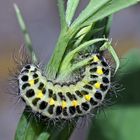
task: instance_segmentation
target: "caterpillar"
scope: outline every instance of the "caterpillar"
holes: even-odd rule
[[[102,104],[110,88],[111,82],[111,68],[107,62],[107,61],[104,56],[103,56],[99,53],[94,53],[87,57],[91,58],[90,59],[87,65],[85,66],[84,70],[81,75],[81,78],[76,81],[66,82],[58,82],[52,81],[48,79],[47,78],[39,66],[31,63],[25,65],[20,72],[18,76],[18,80],[19,94],[22,99],[26,102],[26,105],[30,107],[34,112],[39,113],[43,116],[44,116],[51,119],[71,119],[75,117],[84,116],[84,115],[89,113],[96,108]]]

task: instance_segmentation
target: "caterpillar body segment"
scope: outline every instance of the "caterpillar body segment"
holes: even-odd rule
[[[82,116],[82,115],[90,113],[91,110],[100,105],[101,105],[107,93],[110,88],[111,73],[111,69],[107,63],[104,57],[99,55],[95,53],[90,56],[91,58],[89,62],[85,67],[85,71],[82,74],[81,79],[75,82],[71,81],[66,83],[67,82],[60,83],[53,81],[48,80],[46,76],[45,76],[40,68],[35,65],[31,64],[26,65],[21,71],[19,77],[18,76],[20,93],[21,98],[23,98],[27,105],[31,107],[34,112],[40,113],[44,116],[45,116],[51,119],[55,118],[68,119],[72,118],[76,116]]]

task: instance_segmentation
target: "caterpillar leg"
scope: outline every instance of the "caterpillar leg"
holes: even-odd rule
[[[114,74],[116,73],[120,65],[120,62],[118,57],[114,49],[111,44],[112,43],[108,41],[106,42],[101,46],[100,51],[108,50],[114,59],[116,64],[116,66]]]

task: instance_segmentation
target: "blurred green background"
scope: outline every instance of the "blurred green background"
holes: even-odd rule
[[[110,36],[112,38],[114,46],[120,58],[122,64],[118,73],[117,78],[122,85],[126,89],[118,93],[118,96],[112,106],[108,107],[102,111],[94,119],[91,127],[91,122],[86,121],[84,127],[79,127],[75,131],[71,137],[71,140],[77,140],[75,139],[85,140],[86,138],[88,129],[90,128],[89,140],[140,140],[140,106],[139,108],[140,100],[140,6],[139,4],[121,11],[114,15]],[[59,27],[59,18],[57,8],[56,0],[45,0],[36,1],[30,0],[26,1],[10,0],[0,0],[0,84],[0,140],[12,140],[14,136],[15,130],[20,117],[24,108],[24,104],[14,104],[18,100],[14,96],[6,94],[5,90],[8,76],[9,76],[9,69],[12,70],[15,64],[12,60],[12,53],[17,49],[23,44],[23,37],[18,25],[12,4],[15,2],[19,5],[25,18],[30,34],[31,34],[34,47],[40,59],[41,63],[47,62],[50,57],[56,43],[60,28]],[[78,14],[88,1],[82,0],[79,7],[77,14]]]

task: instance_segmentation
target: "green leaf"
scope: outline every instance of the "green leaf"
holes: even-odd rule
[[[45,133],[44,131],[46,127],[46,125],[45,125],[41,122],[37,121],[37,119],[33,116],[32,116],[33,114],[27,112],[27,111],[23,111],[25,112],[23,113],[18,125],[15,136],[15,140],[43,140],[44,137],[44,140],[47,140],[49,137],[50,136],[48,132],[47,134],[47,130]]]
[[[13,140],[57,140],[55,139],[67,140],[70,136],[74,129],[73,124],[68,122],[64,121],[63,120],[58,123],[59,122],[55,122],[57,124],[54,124],[54,120],[52,122],[48,121],[44,122],[44,121],[38,119],[37,117],[30,113],[25,110],[23,113],[18,125],[15,136],[15,139]],[[75,121],[76,123],[76,118]]]
[[[89,135],[87,140],[125,140],[139,140],[140,136],[139,129],[140,131],[140,119],[139,121],[140,115],[140,106],[135,106],[131,107],[129,106],[125,107],[118,106],[114,107],[113,108],[104,110],[105,114],[103,112],[98,115],[97,115],[96,119],[94,118],[92,122],[92,126],[91,126]]]
[[[126,74],[130,72],[134,72],[139,70],[140,68],[140,49],[131,49],[128,53],[123,56],[124,59],[122,59],[121,64],[122,65],[120,70],[124,73],[126,73]],[[122,74],[121,76],[123,76]],[[125,74],[124,75],[125,77]]]
[[[61,73],[60,77],[62,78],[63,76],[63,78],[68,76],[71,72],[72,71],[73,71],[78,68],[79,68],[79,65],[73,69],[72,69],[71,65],[72,67],[71,62],[73,58],[75,54],[76,56],[76,53],[80,52],[82,50],[86,49],[86,48],[91,46],[92,45],[96,43],[101,42],[107,41],[107,39],[103,38],[99,38],[85,42],[84,43],[80,45],[76,48],[70,52],[69,53],[64,59],[62,63],[62,65],[60,71],[60,75]],[[81,68],[82,66],[81,65],[83,64],[80,64]]]
[[[46,132],[42,132],[44,133],[41,133],[37,139],[38,140],[45,140],[49,139],[50,135]]]
[[[65,122],[62,129],[62,126],[61,129],[58,129],[57,132],[55,128],[54,132],[56,132],[52,134],[49,140],[69,140],[69,138],[71,135],[75,127],[74,128],[73,123],[67,122]],[[75,119],[75,124],[77,120],[78,119]],[[61,125],[63,122],[62,120]]]
[[[94,22],[100,20],[105,17],[120,10],[136,3],[139,0],[124,0],[126,1],[118,0],[101,0],[103,1],[95,0],[91,0],[86,8],[72,24],[68,29],[62,32],[61,33],[59,37],[58,41],[53,54],[47,66],[46,67],[47,74],[50,79],[55,79],[57,74],[58,74],[62,60],[64,57],[64,55],[67,50],[68,45],[71,40],[73,39],[74,35],[78,32],[81,27],[85,27],[85,25],[90,25]]]
[[[106,38],[108,38],[110,30],[110,29],[112,22],[112,16],[108,16],[110,17],[106,17],[103,19],[98,21],[94,24],[93,25],[90,30],[86,35],[83,40],[83,42],[93,39],[105,37]],[[100,50],[99,49],[103,44],[105,42],[99,42],[96,46],[96,50]],[[93,50],[93,47],[91,47],[91,50]]]
[[[23,32],[25,43],[25,47],[26,47],[28,51],[31,56],[33,63],[37,63],[37,61],[38,61],[35,53],[32,47],[32,43],[31,39],[27,30],[27,28],[22,15],[20,10],[16,4],[14,4],[14,8],[16,13],[17,19],[20,26],[22,32]]]
[[[19,122],[16,132],[15,136],[15,140],[21,140],[19,139],[24,140],[25,140],[25,135],[26,137],[25,133],[26,135],[26,131],[28,127],[28,122],[25,114],[22,114],[22,116]]]
[[[140,103],[140,85],[139,87],[140,79],[140,49],[133,49],[128,52],[130,53],[125,54],[121,62],[121,66],[119,72],[118,70],[118,75],[115,77],[119,77],[120,81],[121,79],[120,84],[122,84],[125,89],[121,92],[119,92],[119,95],[122,95],[123,98],[120,97],[119,99],[120,99],[118,104],[125,105],[139,105]]]
[[[107,50],[111,55],[114,60],[115,64],[115,69],[114,73],[115,75],[120,65],[120,61],[114,49],[111,44],[111,42],[107,42],[105,43],[104,44],[104,45],[100,47],[100,51],[104,51]]]
[[[80,14],[77,19],[73,22],[72,26],[76,26],[76,27],[83,23],[83,22],[87,20],[87,18],[89,18],[91,16],[104,5],[110,1],[111,0],[90,0],[89,4],[88,5]]]
[[[58,7],[60,19],[61,28],[61,32],[63,29],[64,31],[67,26],[65,18],[65,13],[64,4],[64,0],[58,0]]]
[[[64,32],[60,34],[56,47],[55,47],[53,55],[52,55],[50,60],[48,64],[45,69],[46,69],[47,75],[49,79],[55,79],[60,67],[60,65],[62,61],[62,59],[66,50],[67,46],[69,42],[69,34],[66,34],[66,31],[64,34]]]
[[[108,19],[106,21],[106,25],[105,23],[104,27],[105,25],[104,32],[105,37],[108,37],[110,33],[110,29],[112,24],[113,16],[114,15],[111,15],[106,18],[104,19]]]
[[[66,20],[68,27],[70,25],[73,17],[75,13],[75,12],[80,0],[68,0],[67,3],[66,16]]]
[[[91,0],[88,6],[87,7],[73,23],[71,26],[73,29],[73,27],[76,28],[79,26],[82,27],[92,24],[92,23],[104,18],[105,17],[110,15],[120,10],[137,3],[140,0],[112,0],[106,1],[108,0],[104,1],[106,0],[101,1],[95,0]]]
[[[86,20],[84,22],[82,26],[88,25],[99,20],[104,18],[105,17],[110,15],[120,10],[128,7],[137,3],[139,0],[112,0],[109,2],[101,8],[99,10]]]

